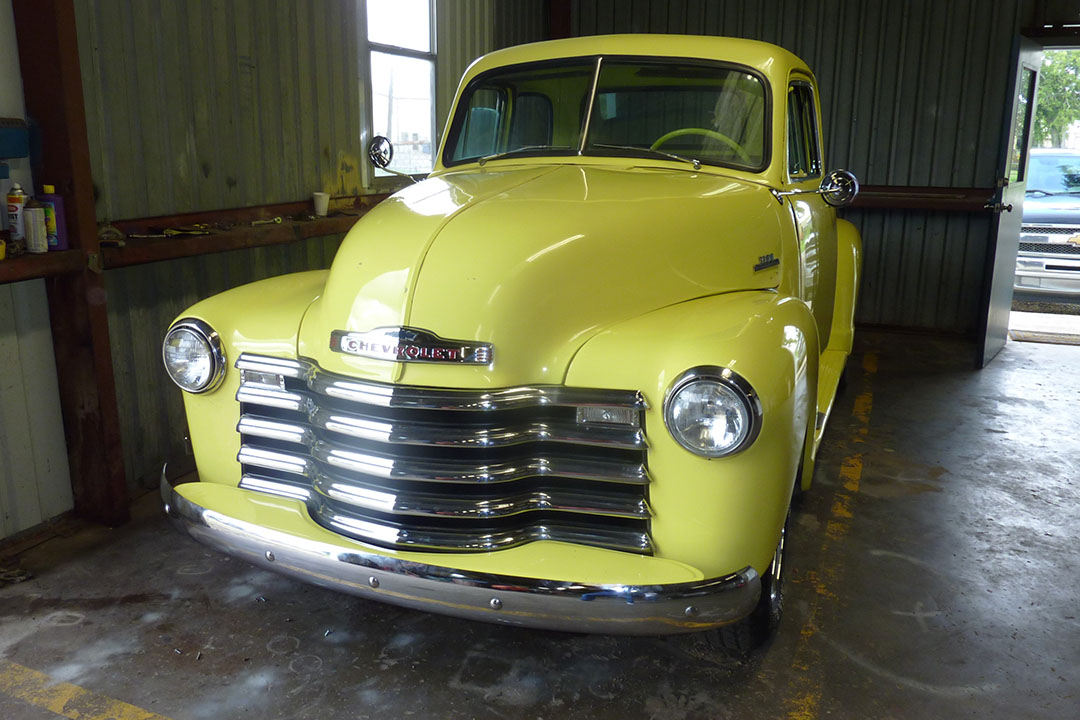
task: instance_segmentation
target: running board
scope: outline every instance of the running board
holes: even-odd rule
[[[818,403],[812,452],[812,457],[815,458],[830,414],[835,400],[836,392],[846,364],[848,353],[838,350],[826,350],[821,356],[819,366],[817,399]]]

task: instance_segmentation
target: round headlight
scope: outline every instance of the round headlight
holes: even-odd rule
[[[168,332],[163,343],[163,361],[170,378],[183,390],[193,393],[204,393],[214,389],[223,381],[226,365],[225,354],[218,334],[206,323],[196,319],[184,319],[173,325]]]
[[[665,422],[669,431],[679,444],[691,452],[705,457],[720,457],[738,452],[753,442],[761,426],[761,409],[756,395],[748,383],[731,370],[715,367],[699,367],[686,372],[674,383],[665,400]]]

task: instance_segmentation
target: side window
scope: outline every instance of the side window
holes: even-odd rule
[[[803,83],[793,83],[788,90],[788,136],[787,145],[789,177],[794,180],[804,180],[821,176],[821,163],[813,92],[810,85]]]

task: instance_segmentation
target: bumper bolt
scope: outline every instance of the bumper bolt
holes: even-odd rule
[[[380,585],[378,578],[372,576],[367,579],[370,587],[374,588],[378,588]]]
[[[271,562],[275,562],[275,557],[272,551],[268,550],[265,553],[265,557],[267,561]]]
[[[490,606],[493,610],[497,610],[501,609],[502,605],[502,601],[497,598],[492,598],[490,602]]]

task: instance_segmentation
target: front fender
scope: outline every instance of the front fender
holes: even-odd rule
[[[242,352],[281,357],[295,357],[299,327],[305,311],[323,290],[328,272],[323,270],[288,274],[237,287],[206,299],[189,308],[177,318],[197,318],[209,324],[221,337],[227,360],[226,375],[220,387],[206,394],[183,393],[191,441],[199,473],[200,480],[234,485],[240,481],[239,464],[236,459],[240,448],[240,437],[236,430],[239,419],[239,404],[235,399],[239,383],[239,372],[231,365]]]
[[[639,389],[650,404],[645,416],[650,477],[649,500],[653,513],[651,531],[658,555],[690,564],[708,576],[750,564],[761,574],[768,566],[787,512],[797,468],[807,453],[807,437],[812,438],[818,366],[818,341],[815,320],[803,301],[767,290],[718,295],[670,306],[611,327],[588,341],[573,359],[565,382],[570,386]],[[763,426],[752,446],[732,456],[709,459],[692,454],[677,444],[665,427],[662,410],[666,392],[685,370],[702,364],[728,368],[746,379],[759,395],[763,410]]]

